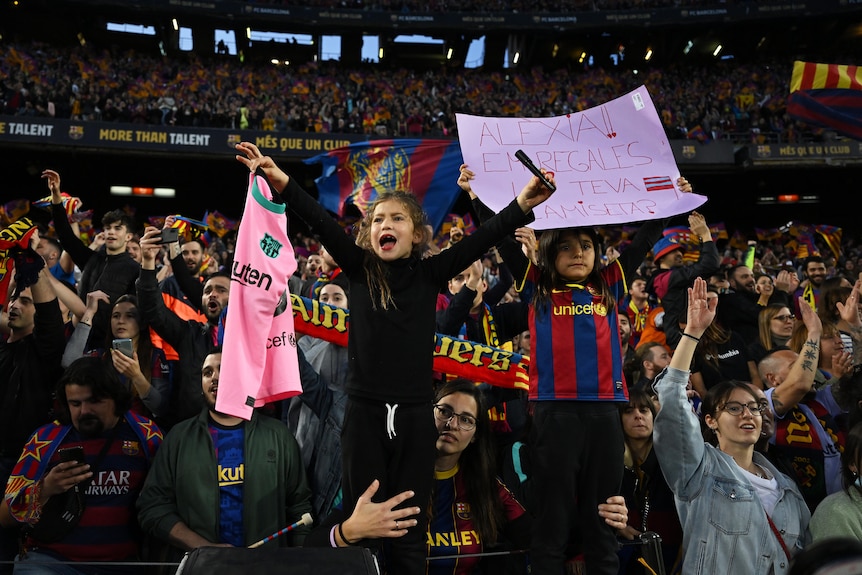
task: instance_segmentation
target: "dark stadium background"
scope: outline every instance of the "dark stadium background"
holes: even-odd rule
[[[128,203],[134,206],[141,221],[147,216],[179,213],[196,219],[209,209],[240,217],[247,177],[244,168],[228,153],[222,158],[169,154],[146,154],[0,144],[4,180],[0,188],[3,201],[24,197],[32,200],[47,195],[47,188],[38,175],[45,167],[60,171],[64,189],[82,197],[87,207],[96,209],[98,218],[105,209]],[[542,63],[548,40],[560,42],[561,61],[581,46],[600,54],[615,42],[625,42],[633,51],[649,42],[659,48],[651,65],[660,66],[683,55],[678,42],[691,37],[720,38],[740,63],[770,57],[825,62],[859,62],[862,6],[851,0],[835,0],[836,10],[779,19],[760,18],[752,21],[717,21],[695,26],[676,21],[660,27],[612,25],[558,31],[551,40],[543,32],[525,32],[530,47],[519,67]],[[682,168],[697,191],[711,198],[702,209],[710,222],[724,221],[729,229],[778,226],[790,220],[843,226],[846,234],[858,235],[860,184],[862,180],[862,158],[830,162],[757,167],[745,162],[725,167]],[[307,23],[297,24],[259,16],[218,18],[220,1],[205,2],[208,10],[195,10],[193,2],[48,1],[2,0],[0,11],[0,42],[36,39],[61,45],[75,41],[79,31],[95,44],[104,41],[101,29],[107,20],[156,24],[162,30],[179,13],[185,26],[204,31],[219,27],[244,30],[246,25],[265,30],[301,33],[343,33],[344,59],[358,58],[348,54],[361,33],[394,34],[392,27],[378,30],[317,30]],[[109,197],[109,185],[132,182],[147,186],[169,186],[177,189],[176,199]],[[311,189],[320,166],[304,166],[298,158],[276,158],[281,165]],[[810,204],[758,205],[756,197],[786,193],[818,195],[820,201]],[[403,52],[397,65],[421,68],[445,65],[421,53]],[[137,49],[156,50],[129,36],[128,45]],[[488,31],[489,42],[506,36],[510,30]],[[248,57],[268,58],[270,54],[248,50]],[[468,210],[467,202],[460,199],[454,210]],[[464,31],[446,30],[443,35],[459,35]],[[709,55],[693,55],[707,61]],[[765,48],[760,38],[769,38]]]

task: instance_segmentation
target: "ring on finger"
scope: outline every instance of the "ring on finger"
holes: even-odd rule
[[[395,524],[395,528],[396,530],[400,530],[399,527],[399,523],[396,519]]]

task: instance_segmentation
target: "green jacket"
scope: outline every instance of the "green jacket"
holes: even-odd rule
[[[169,542],[169,534],[174,525],[181,521],[198,534],[213,542],[219,542],[219,491],[216,456],[208,427],[208,410],[204,409],[200,415],[177,424],[166,436],[149,472],[137,503],[139,522],[146,533],[164,542]],[[282,422],[255,412],[251,421],[245,423],[244,455],[243,516],[246,545],[250,545],[300,520],[302,514],[311,512],[310,493],[296,440]],[[301,545],[310,527],[302,526],[266,544],[272,546]]]

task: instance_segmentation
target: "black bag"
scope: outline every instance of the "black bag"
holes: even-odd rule
[[[44,506],[39,520],[35,525],[29,526],[24,529],[25,534],[39,542],[56,542],[67,536],[77,525],[84,512],[85,506],[83,491],[77,486],[63,493],[52,496]]]
[[[370,550],[366,548],[353,546],[338,548],[267,548],[253,549],[237,547],[202,547],[186,554],[176,573],[178,575],[246,575],[251,572],[265,573],[269,575],[305,575],[312,573],[319,575],[376,575],[380,573],[375,559]]]
[[[662,540],[660,536],[655,532],[651,531],[647,531],[642,533],[633,540],[619,540],[620,546],[639,546],[639,556],[637,561],[644,568],[643,573],[650,573],[656,575],[666,575],[665,563],[661,546]]]

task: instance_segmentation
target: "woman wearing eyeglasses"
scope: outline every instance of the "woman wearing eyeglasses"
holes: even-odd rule
[[[716,300],[707,301],[706,282],[698,278],[688,292],[688,319],[685,331],[666,371],[658,377],[655,385],[662,408],[656,418],[654,447],[662,470],[675,496],[684,535],[683,573],[786,574],[789,569],[792,556],[811,540],[808,530],[810,513],[794,481],[781,473],[762,455],[753,451],[762,427],[761,405],[748,384],[727,380],[712,388],[704,398],[701,409],[708,432],[714,436],[715,446],[700,440],[700,421],[692,411],[685,392],[692,357],[700,339],[715,317]]]
[[[795,317],[788,306],[781,304],[769,304],[761,309],[758,316],[758,339],[750,344],[748,348],[750,358],[756,363],[771,351],[780,347],[787,346],[793,333],[795,321]]]

